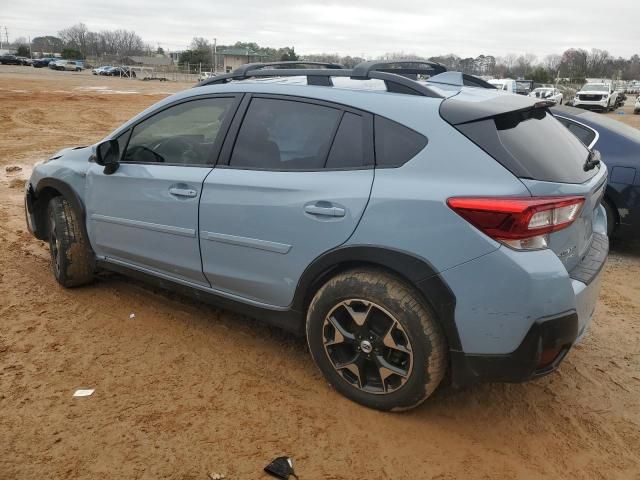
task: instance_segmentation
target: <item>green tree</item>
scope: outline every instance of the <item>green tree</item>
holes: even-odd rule
[[[83,57],[80,51],[76,49],[72,48],[64,48],[62,52],[62,58],[65,59],[82,59]]]
[[[553,83],[554,77],[544,68],[540,66],[533,70],[533,72],[529,75],[530,79],[537,83]]]
[[[294,47],[288,48],[290,47],[285,47],[281,49],[280,50],[281,54],[280,59],[282,61],[295,61],[299,60],[299,58],[295,51]]]
[[[30,57],[30,53],[29,48],[27,45],[19,45],[17,49],[17,56],[28,57]]]

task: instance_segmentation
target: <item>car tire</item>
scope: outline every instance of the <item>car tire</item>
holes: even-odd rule
[[[617,223],[617,217],[613,206],[606,200],[602,200],[602,204],[606,212],[607,218],[607,234],[610,238],[613,234]]]
[[[76,213],[66,199],[61,196],[56,196],[50,200],[47,213],[48,231],[52,271],[57,281],[65,287],[74,287],[90,283],[94,277],[94,261],[92,252]]]
[[[307,342],[313,359],[324,376],[336,390],[351,400],[371,408],[385,411],[410,409],[420,404],[435,391],[445,374],[447,366],[446,341],[434,316],[415,290],[398,278],[378,270],[362,268],[339,274],[325,283],[314,296],[308,309],[306,327]]]

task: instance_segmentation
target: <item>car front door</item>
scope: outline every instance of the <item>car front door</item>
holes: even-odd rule
[[[367,204],[374,177],[372,115],[329,104],[296,98],[254,95],[243,102],[244,115],[237,114],[224,146],[219,164],[205,180],[200,207],[200,241],[204,272],[212,287],[222,293],[258,304],[285,307],[291,303],[298,280],[306,267],[321,254],[344,243],[354,231]]]
[[[119,167],[115,173],[105,174],[103,167],[93,163],[89,170],[86,185],[88,231],[97,256],[107,261],[147,271],[155,274],[204,286],[209,285],[202,272],[198,236],[198,207],[204,179],[213,167],[231,116],[238,103],[237,96],[216,96],[189,100],[169,107],[144,119],[118,137],[122,155]]]

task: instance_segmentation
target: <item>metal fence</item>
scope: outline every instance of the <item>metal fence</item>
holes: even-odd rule
[[[212,65],[199,63],[195,64],[191,63],[154,66],[133,65],[116,62],[106,62],[103,64],[115,67],[120,67],[125,71],[119,71],[115,76],[131,79],[140,80],[165,80],[169,81],[195,83],[198,82],[201,75],[212,72]],[[95,62],[96,67],[102,66],[99,62]],[[216,73],[222,73],[221,69]]]

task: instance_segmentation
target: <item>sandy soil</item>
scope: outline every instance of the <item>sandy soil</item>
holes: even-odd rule
[[[314,367],[303,341],[234,314],[220,310],[113,275],[88,287],[65,291],[50,274],[47,246],[29,236],[24,225],[21,187],[31,164],[62,147],[94,142],[129,117],[168,94],[189,85],[149,83],[19,67],[0,67],[0,372],[0,479],[142,478],[206,479],[209,472],[224,473],[228,479],[265,479],[262,469],[276,455],[292,455],[301,479],[540,479],[640,479],[640,250],[637,245],[620,244],[611,254],[594,325],[583,343],[573,350],[557,373],[523,385],[483,385],[461,391],[442,389],[421,408],[402,414],[384,414],[355,405],[332,390]],[[96,388],[94,396],[71,398],[76,388]],[[619,119],[636,121],[627,106]],[[24,168],[19,172],[5,172],[13,164]]]

